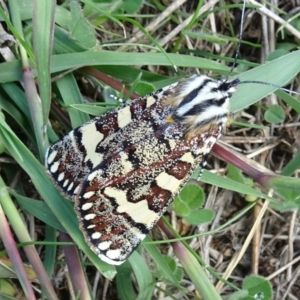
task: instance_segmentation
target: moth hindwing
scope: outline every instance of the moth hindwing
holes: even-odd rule
[[[229,113],[229,99],[239,81],[218,81],[202,75],[195,75],[186,79],[128,103],[106,114],[95,118],[74,130],[49,148],[46,155],[46,167],[48,173],[62,193],[75,202],[76,211],[81,229],[90,248],[105,262],[116,265],[122,264],[136,248],[156,223],[190,177],[196,167],[205,165],[206,156],[220,135]]]

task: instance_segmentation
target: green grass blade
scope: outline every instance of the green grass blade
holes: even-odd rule
[[[77,84],[73,75],[71,74],[67,74],[67,75],[59,79],[56,83],[61,95],[63,101],[66,106],[68,106],[74,104],[83,104],[83,101]],[[70,107],[68,110],[69,116],[71,120],[72,125],[73,129],[85,123],[90,119],[88,115],[87,114],[80,111],[81,110],[74,109]]]
[[[36,68],[38,75],[37,79],[39,86],[40,98],[42,99],[43,115],[44,124],[46,124],[50,108],[51,98],[51,85],[50,62],[50,58],[52,53],[52,49],[54,28],[54,23],[55,1],[44,1],[34,0],[33,21],[33,40],[34,52],[36,60]]]
[[[298,50],[265,64],[250,70],[240,75],[236,76],[242,81],[249,80],[253,80],[265,82],[275,84],[280,86],[284,86],[286,84],[300,72],[300,50]],[[273,92],[277,89],[271,86],[262,85],[258,84],[252,84],[243,84],[239,85],[237,91],[233,95],[230,101],[231,112],[235,112],[247,107]]]

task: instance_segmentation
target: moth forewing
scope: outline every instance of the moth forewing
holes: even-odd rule
[[[143,120],[146,110],[156,110],[157,99],[162,97],[162,95],[168,91],[170,87],[168,86],[146,97],[142,97],[133,101],[127,102],[118,108],[98,117],[97,117],[75,129],[48,148],[45,157],[45,165],[47,173],[54,182],[58,189],[68,198],[73,199],[77,193],[84,178],[90,171],[101,163],[110,154],[121,150],[123,146],[122,143],[127,134],[131,136],[130,123]],[[141,133],[147,133],[147,130]]]

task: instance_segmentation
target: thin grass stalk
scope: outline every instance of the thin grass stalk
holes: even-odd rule
[[[36,250],[34,246],[25,246],[24,250],[38,278],[43,290],[48,298],[53,300],[58,299],[48,276],[40,259],[40,257]],[[11,198],[6,196],[4,201],[1,203],[4,211],[12,227],[20,242],[32,242],[29,234]],[[2,193],[4,184],[1,178],[0,184],[2,187]]]
[[[22,261],[20,255],[19,251],[13,238],[13,235],[11,231],[3,210],[2,203],[5,207],[5,202],[10,202],[11,200],[10,196],[7,190],[7,188],[1,176],[0,178],[0,225],[1,223],[0,230],[0,237],[3,242],[8,255],[14,267],[14,269],[24,292],[26,299],[36,299],[35,295],[28,277]]]

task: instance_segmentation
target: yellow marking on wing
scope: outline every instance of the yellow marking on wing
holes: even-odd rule
[[[97,154],[96,149],[99,143],[103,140],[104,136],[103,134],[96,129],[95,123],[91,123],[83,126],[80,130],[82,134],[82,140],[81,144],[85,147],[86,151],[86,155],[84,159],[85,162],[89,160],[91,161],[94,166],[99,164],[102,162],[103,158],[103,154],[98,153]]]
[[[146,107],[148,108],[156,102],[156,101],[153,96],[149,96],[146,100]]]
[[[169,190],[172,194],[173,194],[177,193],[179,189],[182,182],[182,180],[179,180],[173,176],[166,173],[167,172],[161,172],[156,178],[157,185],[163,189]]]
[[[127,106],[118,111],[118,115],[117,120],[118,118],[118,124],[120,128],[122,128],[128,125],[132,120],[131,115],[130,108],[131,107]]]
[[[145,224],[145,226],[149,226],[158,219],[158,214],[149,209],[147,200],[142,200],[135,203],[129,202],[127,201],[126,192],[126,191],[117,190],[117,189],[109,187],[108,187],[104,189],[104,193],[108,196],[114,198],[116,202],[118,205],[117,211],[120,213],[127,213],[135,222]]]

